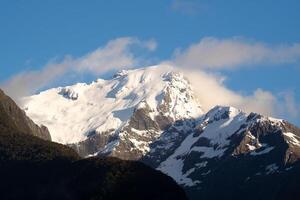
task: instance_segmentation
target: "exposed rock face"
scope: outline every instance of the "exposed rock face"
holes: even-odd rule
[[[106,145],[116,140],[117,139],[116,135],[111,134],[116,130],[112,129],[105,132],[103,132],[100,134],[95,131],[94,131],[90,133],[88,138],[85,140],[76,144],[69,144],[69,146],[76,150],[79,154],[79,155],[83,157],[92,156],[97,152],[100,150],[98,149],[104,149]],[[107,155],[104,153],[103,151],[103,155]]]
[[[4,94],[4,93],[0,88],[0,126],[6,127],[12,129],[16,129],[21,132],[26,134],[30,134],[46,140],[51,140],[51,137],[47,127],[43,126],[40,127],[34,123],[31,119],[27,117],[24,111],[20,109],[12,99]]]
[[[149,145],[158,139],[163,131],[167,130],[176,120],[189,120],[190,112],[197,111],[195,112],[202,113],[200,107],[196,104],[188,82],[180,74],[174,73],[169,73],[163,76],[164,81],[167,81],[167,85],[160,96],[161,100],[156,107],[150,106],[146,100],[141,101],[134,109],[132,114],[127,123],[118,130],[109,135],[116,140],[110,140],[106,146],[100,146],[96,142],[93,146],[98,146],[98,151],[92,153],[101,156],[106,155],[110,155],[124,159],[135,160],[141,159],[150,149]],[[87,140],[80,143],[80,146],[90,146],[90,139]],[[101,133],[98,135],[106,135],[105,133]],[[85,154],[81,153],[79,154],[83,155]]]
[[[129,121],[128,127],[135,128],[133,129],[140,130],[154,130],[156,131],[160,129],[158,123],[151,118],[150,113],[153,112],[149,106],[146,102],[142,102],[143,107],[141,107],[141,106],[134,110],[134,111]]]
[[[79,99],[78,98],[78,94],[76,92],[69,88],[61,88],[61,90],[57,93],[68,99],[75,100]]]
[[[244,192],[241,187],[249,187],[247,181],[251,179],[256,182],[267,177],[277,174],[286,173],[287,170],[297,166],[300,158],[300,139],[299,128],[296,127],[283,120],[277,120],[252,113],[248,115],[238,110],[231,107],[215,107],[200,119],[195,127],[184,139],[180,138],[179,143],[174,150],[170,151],[167,142],[162,146],[167,148],[160,148],[158,154],[154,148],[144,158],[145,162],[171,176],[180,184],[184,186],[192,199],[202,198],[207,199],[232,198],[237,199],[244,198]],[[265,192],[264,196],[275,195],[282,186],[282,184],[279,188]],[[255,193],[247,197],[247,199],[255,198]],[[268,182],[271,188],[275,183]],[[172,135],[169,130],[165,135]],[[263,184],[266,188],[264,181],[256,183]],[[275,180],[282,180],[281,177]],[[180,135],[184,135],[182,131]]]

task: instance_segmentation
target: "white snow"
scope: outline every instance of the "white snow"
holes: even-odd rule
[[[175,73],[172,67],[164,65],[150,67],[133,70],[124,70],[116,74],[114,78],[110,80],[99,79],[91,84],[80,83],[70,86],[51,89],[44,91],[39,94],[24,98],[23,108],[25,108],[27,115],[33,119],[38,124],[42,124],[48,127],[53,141],[61,143],[75,143],[84,140],[91,131],[103,132],[112,129],[118,129],[127,123],[134,110],[137,106],[142,107],[145,101],[153,111],[152,116],[158,113],[158,106],[163,102],[164,92],[169,91],[171,98],[169,112],[163,114],[176,119],[197,117],[203,113],[197,101],[192,96],[192,91],[188,82],[181,74]]]
[[[241,125],[245,122],[246,118],[246,114],[237,109],[230,107],[225,107],[217,106],[210,111],[202,120],[198,126],[198,128],[204,130],[201,134],[195,137],[193,134],[188,135],[180,145],[171,156],[161,163],[157,169],[167,174],[173,178],[177,183],[184,185],[192,185],[191,180],[186,178],[186,176],[182,173],[183,161],[180,157],[184,157],[188,155],[192,152],[199,152],[199,158],[210,158],[221,157],[227,149],[230,142],[228,138],[239,129]],[[209,140],[211,146],[208,147],[204,146],[196,146],[192,147],[194,143],[198,141],[201,138],[205,138]],[[228,117],[224,117],[227,112]],[[217,146],[217,148],[213,147]]]
[[[249,132],[251,131],[247,131],[246,135],[244,136],[250,138],[251,140],[251,144],[246,144],[246,147],[247,145],[249,151],[255,151],[257,149],[261,148],[263,146],[255,136],[251,134],[253,133]]]
[[[219,147],[217,150],[221,153],[220,148],[228,146],[227,145],[229,144],[230,140],[227,139],[238,130],[243,123],[245,123],[246,117],[247,115],[241,111],[232,107],[225,107],[217,106],[219,107],[215,107],[212,111],[207,114],[205,121],[214,120],[213,123],[209,123],[205,128],[204,131],[201,135],[201,137],[207,138],[211,141],[211,145],[216,145]],[[221,118],[225,112],[229,112],[229,117],[227,118]]]
[[[170,176],[175,180],[178,184],[191,187],[192,186],[194,186],[200,183],[202,183],[198,180],[193,180],[190,178],[188,178],[189,175],[194,172],[195,168],[193,168],[189,169],[186,173],[181,172],[183,171],[183,161],[182,159],[178,159],[177,162],[169,163],[167,165],[167,163],[160,165],[157,169]]]
[[[266,154],[273,150],[275,148],[273,147],[266,147],[266,145],[262,145],[266,148],[260,151],[254,151],[250,153],[250,155],[254,156]]]
[[[295,146],[300,146],[300,137],[294,134],[295,133],[288,132],[284,132],[286,133],[283,133],[286,137],[291,144]]]
[[[248,144],[246,144],[249,150],[252,151],[256,149],[256,147],[252,145]]]
[[[269,120],[273,122],[278,124],[283,122],[283,119],[274,118],[272,117],[268,117]]]

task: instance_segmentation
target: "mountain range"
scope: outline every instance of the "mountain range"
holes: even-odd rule
[[[198,85],[191,85],[188,79],[181,73],[168,66],[160,65],[132,70],[123,70],[116,73],[110,80],[99,79],[89,84],[85,83],[79,83],[71,86],[55,88],[43,91],[38,94],[24,98],[22,107],[30,118],[41,126],[46,126],[49,130],[53,141],[64,144],[72,148],[82,157],[114,157],[125,160],[141,161],[147,165],[170,176],[180,185],[184,188],[190,199],[292,199],[300,195],[298,191],[300,146],[300,129],[285,120],[277,119],[257,113],[247,113],[228,105],[218,105],[205,112],[192,89]]]

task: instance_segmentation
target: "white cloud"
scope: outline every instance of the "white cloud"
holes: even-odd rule
[[[217,75],[205,72],[202,70],[188,70],[180,68],[176,68],[180,71],[187,77],[191,84],[196,95],[204,110],[207,111],[216,105],[233,106],[243,110],[247,112],[256,112],[261,113],[265,115],[271,116],[275,114],[275,108],[277,104],[277,100],[270,92],[258,89],[252,93],[254,94],[247,96],[243,95],[231,90],[225,86],[224,81],[224,77],[218,76]]]
[[[136,61],[134,56],[130,50],[131,45],[137,42],[135,38],[131,38],[119,38],[108,42],[105,47],[99,48],[78,59],[74,60],[73,66],[80,72],[85,71],[89,71],[94,73],[99,74],[112,69],[117,68],[127,67],[136,64]]]
[[[265,64],[275,64],[292,63],[300,60],[300,44],[284,45],[270,46],[263,43],[247,41],[247,40],[239,38],[219,39],[211,37],[208,37],[203,39],[198,43],[191,45],[186,49],[182,51],[180,50],[175,51],[174,56],[174,62],[179,66],[184,66],[185,68],[202,69],[215,69],[234,68],[247,65],[247,66],[252,65],[264,63]]]
[[[248,113],[253,112],[259,113],[267,116],[271,116],[286,119],[294,119],[299,116],[300,109],[298,102],[296,102],[293,92],[284,92],[277,94],[273,94],[269,91],[258,88],[249,95],[245,95],[239,92],[231,90],[227,87],[225,83],[226,77],[210,72],[208,73],[201,69],[188,69],[174,65],[175,64],[171,62],[165,62],[162,64],[172,64],[176,70],[182,72],[186,78],[190,81],[191,85],[196,96],[205,112],[217,105],[228,106],[232,106],[240,109]]]
[[[199,1],[195,0],[173,0],[171,5],[171,9],[174,11],[180,12],[180,13],[188,15],[194,15],[198,13],[203,9],[204,5],[199,3]]]
[[[288,115],[286,116],[295,119],[299,117],[300,109],[300,107],[298,103],[295,98],[295,93],[292,91],[284,91],[279,94],[280,97],[282,97],[281,104],[280,108],[279,106],[278,108],[278,112],[282,113],[284,115]]]
[[[7,81],[2,84],[1,87],[8,95],[18,102],[19,98],[28,95],[45,86],[58,77],[60,77],[65,74],[69,67],[72,60],[68,58],[66,58],[63,62],[55,64],[56,63],[50,63],[46,65],[43,69],[36,71],[32,71],[22,72],[18,74],[17,74]]]
[[[139,42],[141,46],[143,46],[150,51],[152,51],[156,50],[158,44],[157,43],[154,39],[150,39],[150,40],[142,42]]]
[[[221,69],[233,69],[241,67],[254,67],[258,64],[274,65],[278,64],[295,63],[300,61],[300,44],[296,43],[291,45],[269,45],[259,42],[254,42],[240,38],[220,39],[211,37],[207,37],[183,50],[178,49],[174,52],[172,60],[169,63],[184,71],[192,83],[199,99],[205,110],[209,109],[215,105],[227,105],[234,106],[248,112],[252,111],[264,114],[270,116],[280,117],[285,116],[292,117],[299,116],[299,109],[294,97],[289,93],[285,94],[283,98],[270,92],[259,89],[255,90],[252,95],[246,96],[231,90],[224,85],[224,78],[215,74]],[[211,71],[208,74],[207,70]]]
[[[94,73],[100,74],[107,71],[118,68],[126,68],[134,66],[140,63],[139,62],[138,58],[132,53],[131,48],[134,44],[139,47],[144,48],[150,51],[154,51],[156,49],[157,45],[156,41],[152,39],[145,41],[141,41],[136,38],[127,37],[125,38],[119,38],[108,42],[106,46],[98,49],[88,54],[83,57],[76,60],[74,66],[76,66],[79,71],[84,71],[88,70]]]
[[[154,51],[157,45],[154,40],[144,41],[138,40],[137,38],[127,37],[119,38],[109,41],[106,45],[95,50],[79,58],[73,58],[70,56],[66,56],[63,61],[57,62],[53,61],[44,66],[41,70],[33,71],[25,71],[17,74],[2,84],[1,85],[5,92],[17,101],[21,97],[29,95],[50,84],[54,81],[70,73],[77,75],[84,73],[91,73],[95,75],[98,75],[114,69],[125,68],[130,68],[139,65],[141,61],[133,52],[131,49],[135,47],[140,48],[144,48],[150,51]]]

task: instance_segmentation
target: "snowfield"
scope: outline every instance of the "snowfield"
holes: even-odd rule
[[[118,130],[127,123],[135,108],[141,108],[146,102],[153,111],[152,116],[156,115],[158,105],[162,103],[166,89],[168,89],[172,99],[170,112],[166,114],[175,119],[197,117],[203,113],[198,102],[194,101],[190,102],[186,102],[188,98],[183,90],[190,89],[188,81],[180,74],[174,73],[172,67],[167,66],[155,66],[133,70],[123,70],[118,73],[110,80],[99,79],[90,84],[80,83],[70,86],[51,89],[42,92],[36,95],[24,98],[24,103],[23,107],[28,115],[38,124],[42,124],[48,127],[53,141],[65,144],[79,142],[85,140],[90,133],[95,130],[99,133],[112,129]]]

